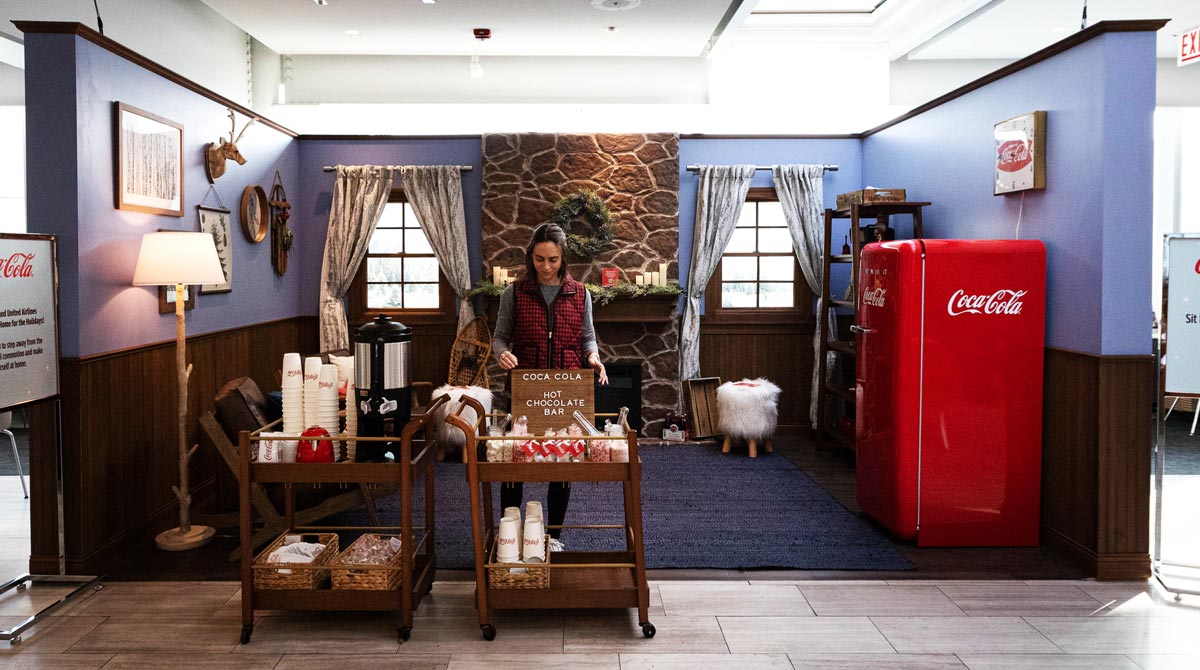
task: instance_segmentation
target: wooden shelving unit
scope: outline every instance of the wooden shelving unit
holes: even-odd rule
[[[509,439],[478,436],[476,428],[455,415],[447,418],[467,435],[465,450],[468,457],[466,474],[470,489],[471,522],[476,574],[476,594],[479,623],[484,639],[493,640],[497,632],[491,621],[491,609],[548,609],[637,608],[643,635],[649,639],[655,635],[655,627],[648,619],[649,595],[645,564],[640,492],[641,468],[635,431],[628,431],[629,463],[489,463],[479,461],[480,446],[490,439]],[[584,552],[555,552],[549,565],[550,573],[549,587],[524,589],[493,588],[489,585],[487,561],[496,538],[496,519],[492,504],[492,483],[517,482],[619,482],[623,489],[625,524],[616,526],[566,526],[571,529],[624,531],[626,547],[623,551]]]
[[[419,432],[423,438],[428,415],[424,414],[411,420],[400,437],[358,438],[359,442],[385,440],[399,445],[395,463],[250,463],[250,453],[258,438],[257,433],[241,432],[239,436],[240,468],[241,580],[242,629],[240,641],[243,645],[249,642],[253,631],[255,610],[382,611],[395,611],[401,615],[401,624],[397,631],[401,643],[409,639],[413,623],[413,614],[423,596],[431,590],[436,568],[434,525],[434,464],[436,460],[436,446],[431,440],[413,439]],[[280,590],[255,588],[253,576],[253,512],[250,500],[252,482],[285,484],[285,517],[289,531],[296,533],[353,530],[393,534],[398,532],[402,539],[401,582],[399,590]],[[399,526],[355,527],[295,526],[294,484],[310,484],[355,484],[362,486],[399,487],[401,494],[401,517]],[[414,484],[422,479],[424,483],[424,526],[413,526]],[[345,435],[319,439],[347,440]]]
[[[838,307],[852,309],[852,323],[857,323],[857,315],[861,294],[857,289],[860,255],[864,243],[859,239],[860,222],[874,220],[874,227],[882,239],[890,228],[890,217],[894,215],[910,215],[912,219],[914,238],[923,238],[922,208],[931,202],[890,202],[884,203],[854,204],[842,209],[826,209],[824,221],[825,246],[823,250],[822,291],[824,298],[818,320],[820,332],[821,352],[819,363],[818,407],[816,439],[818,449],[824,448],[827,438],[851,449],[855,447],[854,437],[843,432],[836,426],[826,425],[826,407],[831,402],[842,403],[848,414],[853,415],[855,407],[855,390],[854,383],[845,381],[845,374],[841,379],[827,380],[828,354],[833,351],[840,356],[843,372],[849,367],[852,381],[856,351],[855,340],[843,333],[841,338],[834,338],[829,331],[829,314]],[[856,286],[851,300],[832,295],[831,287],[831,267],[835,264],[851,264],[851,283]],[[833,223],[834,219],[850,219],[851,254],[834,254]]]

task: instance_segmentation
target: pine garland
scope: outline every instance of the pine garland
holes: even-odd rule
[[[608,287],[588,283],[584,284],[592,296],[593,305],[604,306],[616,300],[635,299],[650,296],[675,296],[682,295],[683,291],[677,283],[672,282],[664,286],[649,285],[645,286],[623,283]],[[505,286],[495,284],[488,280],[481,280],[464,296],[469,298],[479,295],[495,298],[499,297],[504,293]]]

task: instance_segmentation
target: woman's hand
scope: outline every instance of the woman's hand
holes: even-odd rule
[[[517,357],[509,351],[504,351],[498,358],[498,364],[501,369],[508,371],[517,367],[518,363]]]
[[[608,379],[605,367],[601,362],[597,353],[593,352],[588,355],[588,364],[595,370],[599,377],[599,383],[602,385],[608,385]]]

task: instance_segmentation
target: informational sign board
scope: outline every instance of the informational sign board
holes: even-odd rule
[[[1179,37],[1177,57],[1177,65],[1181,67],[1188,64],[1200,62],[1200,26],[1198,26],[1182,32]]]
[[[55,396],[59,393],[57,306],[57,271],[55,255],[55,240],[54,236],[0,234],[0,411]]]
[[[1200,395],[1200,235],[1166,235],[1164,254],[1163,320],[1164,328],[1163,363],[1165,371],[1163,395],[1176,396]]]
[[[511,412],[514,418],[526,416],[529,433],[533,435],[544,435],[549,428],[558,431],[566,428],[574,422],[573,413],[578,410],[590,422],[594,422],[594,374],[591,368],[573,370],[551,369],[518,369],[510,372],[511,402]]]

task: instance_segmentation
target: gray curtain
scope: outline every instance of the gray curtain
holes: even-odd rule
[[[700,306],[705,287],[712,276],[733,233],[746,198],[755,169],[754,165],[730,165],[726,166],[699,166],[696,217],[694,228],[691,262],[688,275],[686,305],[679,337],[680,345],[680,379],[685,380],[699,377],[699,332]]]
[[[406,166],[401,169],[405,194],[439,262],[440,267],[459,299],[458,316],[458,330],[462,330],[475,316],[473,306],[464,297],[471,288],[471,283],[460,167],[456,166]]]
[[[388,166],[340,166],[336,167],[335,185],[321,273],[319,318],[321,351],[329,351],[350,347],[344,297],[356,272],[366,253],[370,239],[389,197],[395,168]]]
[[[818,298],[817,315],[821,315],[824,300],[829,298],[822,293],[822,256],[825,247],[823,209],[823,179],[824,169],[822,165],[775,165],[772,169],[777,196],[787,222],[800,268],[809,287]],[[820,369],[821,330],[818,326],[815,330],[813,341],[814,368],[811,380],[810,419],[815,427],[817,423],[817,404]],[[831,352],[826,370],[831,379],[837,356]],[[836,317],[831,309],[830,314],[831,336],[836,336]]]

